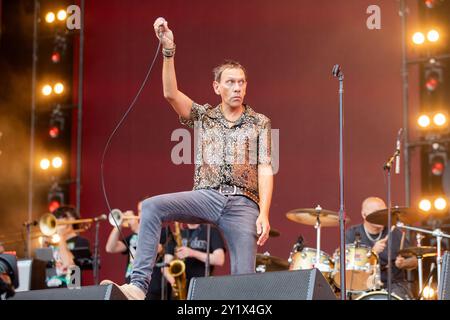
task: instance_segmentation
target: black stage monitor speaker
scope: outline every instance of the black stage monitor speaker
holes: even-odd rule
[[[71,289],[65,288],[53,289],[35,290],[23,292],[18,292],[11,298],[8,300],[127,300],[126,298],[117,286],[110,284],[112,285],[90,286],[82,287],[78,289]]]
[[[224,276],[216,276],[204,278],[192,278],[190,282],[188,294],[188,300],[336,300],[337,298],[328,282],[319,270],[315,269],[305,270],[270,272],[240,275]]]
[[[438,291],[438,299],[441,300],[450,300],[450,252],[448,251],[444,253],[443,257],[440,282],[441,284]]]

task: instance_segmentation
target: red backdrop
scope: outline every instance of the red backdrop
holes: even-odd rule
[[[337,211],[339,207],[338,118],[338,81],[331,76],[331,67],[339,62],[345,75],[345,205],[352,224],[361,222],[359,205],[366,196],[375,195],[385,198],[386,191],[382,168],[383,161],[393,152],[397,131],[402,126],[400,21],[397,2],[360,0],[344,1],[264,1],[260,0],[215,2],[207,1],[141,1],[86,1],[85,21],[84,94],[81,215],[86,218],[108,212],[100,184],[100,160],[107,138],[133,99],[145,75],[157,46],[152,26],[158,16],[166,17],[174,33],[177,46],[176,63],[179,88],[197,102],[216,104],[220,101],[212,89],[212,68],[226,58],[236,59],[248,68],[249,77],[247,101],[254,109],[272,118],[272,127],[280,130],[280,167],[276,176],[270,224],[281,232],[281,237],[270,239],[260,251],[286,258],[298,235],[302,234],[308,246],[315,247],[315,231],[313,227],[292,223],[284,216],[290,209],[320,205],[324,208]],[[178,142],[171,142],[171,133],[180,126],[175,113],[162,96],[160,55],[148,83],[131,114],[112,142],[105,164],[106,186],[111,206],[123,210],[136,208],[136,203],[145,196],[192,189],[193,165],[176,165],[171,162],[171,150]],[[107,254],[104,249],[111,226],[105,222],[100,229],[101,277],[122,281],[125,265],[125,256]],[[321,248],[331,255],[339,245],[339,228],[323,228]],[[367,7],[375,3],[381,7],[381,30],[370,30],[366,27]],[[393,177],[393,204],[404,204],[403,175]],[[225,274],[230,270],[228,263],[215,274]],[[411,77],[411,92],[415,90],[416,76],[414,72]],[[413,174],[413,190],[418,180]],[[87,236],[94,242],[92,230]],[[417,97],[412,96],[412,109]]]

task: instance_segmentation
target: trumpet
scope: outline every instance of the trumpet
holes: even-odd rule
[[[56,233],[56,227],[59,225],[69,225],[87,223],[91,223],[97,220],[93,218],[84,219],[70,220],[65,221],[57,220],[55,216],[49,213],[44,215],[39,219],[39,227],[41,232],[46,236],[50,236]]]
[[[138,220],[141,218],[138,216],[133,216],[135,215],[130,216],[124,215],[121,210],[117,209],[113,209],[110,213],[108,217],[108,220],[112,226],[116,227],[117,226],[121,226],[123,222],[124,223],[124,227],[129,227],[128,220]]]

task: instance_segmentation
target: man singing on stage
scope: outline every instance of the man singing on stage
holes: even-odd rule
[[[214,69],[213,89],[215,93],[221,97],[221,103],[215,107],[197,104],[178,89],[175,71],[174,58],[176,48],[173,34],[164,18],[157,18],[154,24],[155,33],[162,43],[163,65],[162,73],[164,96],[180,117],[181,123],[195,129],[198,137],[195,160],[194,190],[161,195],[146,199],[143,203],[139,240],[130,283],[119,287],[128,299],[144,299],[150,282],[153,265],[156,257],[162,223],[172,221],[191,223],[211,223],[218,226],[223,233],[229,248],[232,274],[255,273],[255,260],[257,244],[262,246],[268,238],[270,229],[269,214],[273,185],[273,179],[271,155],[271,123],[269,118],[252,110],[244,101],[247,84],[246,70],[236,61],[226,61]],[[103,280],[102,284],[112,283]]]

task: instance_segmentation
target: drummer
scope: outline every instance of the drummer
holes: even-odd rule
[[[387,266],[388,262],[387,257],[388,228],[384,226],[371,223],[366,220],[367,216],[376,211],[386,209],[386,205],[383,200],[377,197],[369,197],[363,201],[361,215],[362,213],[363,223],[358,225],[351,226],[346,232],[346,243],[354,243],[358,240],[360,244],[370,246],[374,252],[379,255],[380,261],[381,280],[387,290],[387,279],[388,275]],[[392,277],[392,282],[391,291],[404,299],[414,299],[407,282],[405,270],[417,268],[417,257],[405,258],[398,255],[399,250],[410,245],[404,236],[402,245],[402,237],[403,233],[398,229],[394,229],[391,233],[392,239],[391,255]]]

